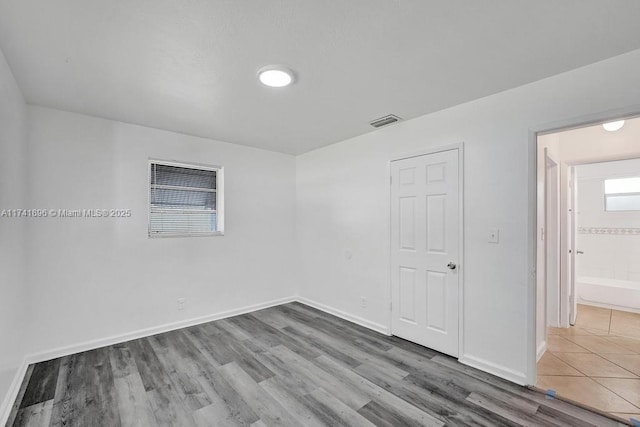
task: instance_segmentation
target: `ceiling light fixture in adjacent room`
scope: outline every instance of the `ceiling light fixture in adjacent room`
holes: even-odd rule
[[[624,126],[625,122],[624,120],[618,120],[620,121],[609,122],[602,125],[605,130],[612,132],[620,130],[623,126]]]
[[[258,76],[260,81],[265,85],[270,87],[274,87],[278,88],[287,86],[294,82],[294,76],[292,71],[284,67],[277,65],[269,65],[261,68],[258,72]]]

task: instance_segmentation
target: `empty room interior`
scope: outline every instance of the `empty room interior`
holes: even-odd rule
[[[303,0],[173,2],[164,0],[0,0],[0,426],[318,426],[322,425],[433,426],[640,426],[640,11],[637,0],[352,1],[331,3]]]

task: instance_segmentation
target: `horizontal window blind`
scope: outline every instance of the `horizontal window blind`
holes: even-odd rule
[[[149,235],[196,235],[209,234],[217,231],[217,170],[202,169],[151,162],[150,181],[150,212]]]

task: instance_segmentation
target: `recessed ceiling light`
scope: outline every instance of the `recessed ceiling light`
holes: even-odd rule
[[[624,120],[618,120],[620,121],[609,122],[602,125],[605,130],[612,132],[620,130],[623,126],[624,126],[625,122]]]
[[[276,66],[272,65],[261,68],[258,72],[259,79],[264,85],[272,87],[284,87],[290,85],[293,81],[293,73],[288,69],[284,67],[280,66]]]

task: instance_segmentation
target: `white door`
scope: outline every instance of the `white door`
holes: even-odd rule
[[[453,356],[458,356],[459,268],[458,263],[460,247],[458,149],[444,151],[391,162],[391,206],[392,334]]]

